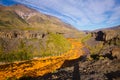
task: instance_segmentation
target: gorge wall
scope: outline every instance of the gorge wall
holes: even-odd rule
[[[13,30],[9,31],[0,31],[0,38],[9,38],[10,39],[15,38],[19,38],[23,39],[21,38],[32,39],[33,38],[42,39],[47,33],[46,34],[42,32],[38,31],[19,31],[21,30],[17,31],[11,31]]]
[[[90,51],[91,54],[95,54],[107,56],[111,57],[109,56],[114,57],[112,56],[116,57],[115,56],[120,59],[120,26],[116,26],[118,27],[114,27],[106,29],[97,30],[89,33],[90,35],[91,33],[91,37],[87,40],[86,40],[85,44]]]

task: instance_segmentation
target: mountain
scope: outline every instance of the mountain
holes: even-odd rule
[[[48,31],[57,32],[64,33],[71,32],[75,32],[78,30],[76,29],[70,25],[61,21],[61,20],[55,17],[41,13],[33,9],[27,7],[23,5],[17,4],[16,5],[10,6],[2,6],[1,4],[0,9],[0,28],[9,29],[7,28],[14,29],[30,30],[39,30]]]

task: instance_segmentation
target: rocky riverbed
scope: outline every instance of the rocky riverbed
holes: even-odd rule
[[[33,77],[35,78],[29,77],[23,77],[19,79],[22,80],[26,80],[24,79],[35,80],[120,80],[120,60],[118,59],[114,59],[116,58],[112,59],[106,58],[98,60],[84,60],[84,61],[80,58],[72,61],[66,61],[65,64],[68,62],[69,63],[71,63],[66,66],[68,67],[64,67],[64,65],[59,69],[43,76],[41,77]]]

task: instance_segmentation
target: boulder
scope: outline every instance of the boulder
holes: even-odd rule
[[[118,58],[116,59],[120,59],[120,47],[116,48],[113,48],[112,52],[112,56]]]

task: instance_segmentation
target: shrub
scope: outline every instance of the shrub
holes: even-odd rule
[[[63,37],[62,35],[53,33],[49,33],[45,39],[46,40],[42,39],[38,40],[38,38],[37,41],[39,41],[39,44],[37,46],[38,49],[37,50],[35,46],[33,49],[33,47],[28,45],[26,42],[26,40],[22,40],[21,39],[20,44],[16,50],[12,50],[9,52],[5,53],[1,47],[0,50],[0,62],[11,62],[15,61],[28,60],[34,57],[41,57],[52,56],[56,56],[61,54],[69,50],[71,46],[68,40]],[[33,39],[35,40],[37,40],[35,39]],[[34,44],[34,41],[33,42]]]
[[[31,48],[26,47],[24,43],[22,41],[18,50],[17,48],[17,50],[6,53],[4,52],[0,53],[0,61],[3,62],[11,62],[16,61],[27,60],[32,58],[32,54],[30,54],[30,50],[27,50]]]
[[[46,47],[43,47],[43,44],[41,48],[43,48],[41,50],[42,56],[51,56],[60,55],[60,54],[65,52],[69,50],[71,45],[70,44],[67,40],[68,39],[65,39],[62,35],[53,33],[50,33],[48,36],[46,43]]]
[[[82,43],[84,43],[91,38],[91,34],[88,34],[84,36],[79,39]]]

